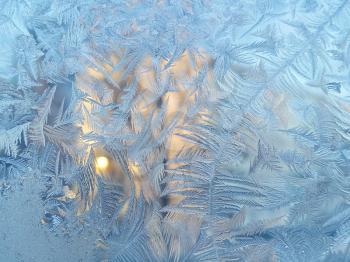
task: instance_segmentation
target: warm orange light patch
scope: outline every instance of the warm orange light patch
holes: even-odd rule
[[[109,161],[107,157],[103,156],[99,156],[101,157],[97,157],[96,162],[96,166],[99,170],[103,170],[102,171],[107,169],[109,165]]]
[[[129,75],[124,76],[124,67],[113,71],[113,67],[121,61],[117,55],[111,55],[110,62],[105,63],[91,57],[87,58],[93,65],[87,69],[86,75],[80,77],[78,85],[81,91],[97,103],[86,100],[82,101],[82,113],[83,117],[82,128],[83,134],[87,135],[91,132],[101,135],[105,135],[108,129],[108,135],[113,135],[113,128],[103,128],[108,124],[111,116],[108,108],[109,104],[123,104],[123,95],[132,88],[133,80],[136,76],[136,97],[132,105],[133,109],[129,114],[130,127],[126,124],[124,128],[126,133],[131,132],[139,133],[143,131],[145,118],[152,122],[152,134],[156,140],[162,131],[162,127],[174,125],[165,142],[166,159],[173,159],[182,149],[193,146],[176,134],[180,133],[184,135],[190,132],[180,128],[185,125],[185,118],[187,113],[196,103],[195,89],[187,87],[186,83],[193,81],[200,76],[202,70],[211,83],[210,73],[205,70],[204,66],[210,64],[210,57],[202,51],[200,56],[186,52],[170,63],[165,59],[154,60],[150,55],[143,58]],[[107,179],[112,179],[128,188],[132,185],[127,182],[119,163],[108,157],[104,150],[95,146],[95,142],[87,139],[85,143],[89,149],[93,147],[97,157],[95,162],[96,174]],[[146,201],[152,201],[160,192],[155,193],[154,184],[146,170],[142,170],[141,164],[128,160],[127,164],[133,179],[135,197],[138,198],[142,192]],[[170,201],[180,202],[182,198],[173,196]],[[126,204],[121,211],[122,216],[128,208]],[[211,100],[216,98],[215,94],[210,94]],[[109,114],[101,114],[104,109]],[[172,168],[176,168],[176,164],[172,164]],[[101,85],[95,84],[101,81]],[[126,190],[126,194],[131,193]],[[167,89],[168,85],[172,88]],[[157,104],[160,99],[160,105]]]

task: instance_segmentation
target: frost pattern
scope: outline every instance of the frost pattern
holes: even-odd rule
[[[243,0],[239,1],[183,0],[2,0],[0,4],[1,59],[0,64],[0,207],[11,220],[14,210],[4,208],[6,201],[18,201],[18,195],[29,181],[31,198],[39,212],[33,214],[42,231],[41,238],[85,239],[92,254],[83,261],[348,261],[350,257],[350,122],[349,92],[350,30],[349,24],[350,6],[349,0]],[[0,247],[0,259],[8,261],[70,261],[57,257],[22,258],[17,253],[9,259]],[[62,248],[50,241],[47,245],[48,250]],[[5,248],[7,236],[4,232],[0,241]],[[5,230],[5,222],[0,222],[0,233]]]

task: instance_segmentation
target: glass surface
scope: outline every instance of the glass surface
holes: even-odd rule
[[[280,261],[284,262],[350,261],[350,106],[349,102],[350,4],[348,0],[96,0],[0,0],[0,262],[39,262],[114,261],[118,262],[169,261]]]

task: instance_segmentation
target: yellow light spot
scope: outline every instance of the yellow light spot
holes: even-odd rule
[[[99,157],[98,157],[96,162],[97,164],[97,168],[101,169],[99,170],[104,170],[108,167],[109,163],[109,161],[107,157],[101,156]]]

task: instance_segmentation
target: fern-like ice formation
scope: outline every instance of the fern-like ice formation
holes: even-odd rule
[[[349,80],[350,44],[350,1],[346,0],[216,0],[1,0],[0,5],[0,161],[0,205],[11,194],[20,194],[24,177],[39,182],[41,211],[36,218],[41,228],[56,236],[70,238],[73,234],[84,235],[87,230],[96,236],[91,261],[297,261],[350,261],[350,84]],[[0,216],[12,216],[10,211]],[[1,253],[0,260],[8,261]],[[64,261],[58,257],[51,261]]]

